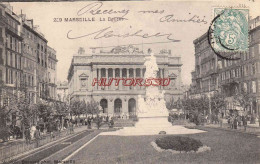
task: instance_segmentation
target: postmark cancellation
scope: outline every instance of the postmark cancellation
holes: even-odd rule
[[[214,8],[213,11],[214,18],[212,22],[211,27],[210,33],[211,37],[210,36],[211,41],[210,42],[213,49],[217,52],[244,52],[248,51],[248,24],[249,10],[244,8],[245,9],[225,8]]]

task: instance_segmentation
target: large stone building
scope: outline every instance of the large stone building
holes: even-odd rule
[[[56,100],[57,96],[57,73],[56,69],[57,71],[56,63],[58,62],[56,58],[56,51],[52,48],[48,46],[47,48],[48,58],[48,97],[53,100]]]
[[[190,90],[190,96],[195,97],[199,96],[203,94],[208,94],[217,91],[224,93],[226,97],[227,103],[226,109],[236,109],[237,104],[235,103],[234,96],[237,94],[241,93],[249,95],[252,99],[251,100],[251,105],[247,108],[247,112],[253,114],[259,113],[260,103],[259,101],[260,97],[260,18],[259,16],[254,19],[251,19],[249,23],[250,30],[249,33],[249,52],[232,53],[234,54],[230,55],[235,58],[240,58],[240,60],[224,60],[219,58],[212,50],[208,42],[207,34],[203,35],[194,41],[195,49],[195,71],[192,72],[192,82]]]
[[[23,35],[21,29],[22,28],[21,21],[20,17],[13,13],[10,7],[0,4],[0,44],[0,78],[7,88],[6,92],[1,93],[1,103],[0,105],[4,105],[8,103],[8,98],[4,97],[5,93],[7,92],[11,92],[13,93],[19,89],[23,71],[22,70],[22,47],[21,47],[23,39]]]
[[[104,50],[96,49],[98,50],[93,49],[92,53],[85,53],[84,49],[80,47],[78,54],[74,54],[68,74],[69,90],[70,98],[80,98],[78,99],[89,101],[93,99],[98,102],[103,109],[103,113],[114,114],[131,114],[135,113],[138,106],[138,95],[145,95],[145,87],[141,86],[124,86],[120,82],[118,87],[113,84],[105,87],[96,85],[92,86],[93,79],[95,78],[99,79],[102,77],[110,78],[114,77],[132,78],[139,77],[143,78],[146,70],[144,65],[146,54],[132,46],[127,47],[116,47],[111,50],[105,52]],[[165,97],[166,101],[176,100],[182,96],[180,88],[181,82],[181,58],[179,57],[172,56],[170,50],[163,50],[155,54],[159,70],[157,74],[158,77],[165,78],[169,77],[171,81],[169,86],[160,86],[160,91],[165,90]],[[99,50],[99,52],[95,51]]]
[[[18,96],[19,100],[20,95],[26,93],[31,103],[36,103],[44,99],[47,101],[50,99],[56,99],[56,62],[57,64],[55,50],[49,47],[50,52],[48,56],[47,51],[47,40],[41,32],[39,32],[38,27],[34,25],[32,19],[27,19],[25,14],[18,15],[13,12],[12,7],[8,4],[4,4],[0,3],[0,84],[0,108],[4,106],[8,106],[12,95]],[[15,113],[13,113],[12,120],[15,120]],[[51,75],[51,81],[48,77],[49,71]],[[53,66],[48,68],[48,64]],[[52,91],[50,94],[48,87]]]

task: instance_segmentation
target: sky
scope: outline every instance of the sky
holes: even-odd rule
[[[210,1],[196,2],[189,1],[183,2],[178,1],[172,2],[156,2],[152,1],[136,2],[84,2],[28,2],[24,3],[16,2],[10,3],[15,13],[20,14],[22,9],[22,13],[26,14],[27,19],[34,19],[34,25],[39,25],[40,30],[48,41],[48,45],[55,49],[58,61],[57,68],[57,80],[62,81],[66,80],[72,57],[77,53],[79,47],[84,47],[87,53],[91,53],[89,47],[101,47],[122,45],[131,44],[141,44],[136,47],[147,52],[148,47],[152,49],[154,53],[159,52],[160,49],[170,49],[173,56],[180,56],[182,61],[182,83],[188,86],[191,82],[191,76],[190,72],[194,69],[195,61],[193,41],[197,38],[206,33],[212,19],[213,11],[213,7],[243,7],[243,4],[250,9],[250,16],[255,17],[260,15],[258,8],[260,4],[252,1],[243,0],[241,1],[222,1],[214,2]],[[95,19],[95,21],[77,22],[65,22],[65,18],[80,18]],[[193,20],[204,19],[200,23],[192,22],[180,22],[175,20],[189,20],[194,16],[199,16]],[[136,32],[139,36],[118,37],[118,35],[135,34]],[[108,19],[119,17],[122,21],[113,22]],[[69,39],[67,35],[70,30],[69,37],[75,39]],[[97,35],[102,29],[104,32]],[[104,35],[107,31],[114,31],[108,33]],[[155,43],[153,44],[142,44],[143,43]],[[140,38],[141,34],[146,36]],[[166,23],[166,18],[170,21]],[[76,39],[74,37],[81,37]]]

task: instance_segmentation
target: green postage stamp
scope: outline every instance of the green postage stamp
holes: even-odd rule
[[[212,46],[216,52],[232,52],[236,51],[237,52],[241,52],[248,51],[248,24],[249,10],[247,9],[243,9],[223,8],[214,8],[214,17],[211,36],[212,42],[211,41]]]

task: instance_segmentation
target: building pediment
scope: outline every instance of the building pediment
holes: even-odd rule
[[[89,76],[87,74],[83,73],[78,77],[83,78],[88,78]]]
[[[172,78],[177,78],[177,75],[173,73],[172,72],[169,76],[170,80]]]

